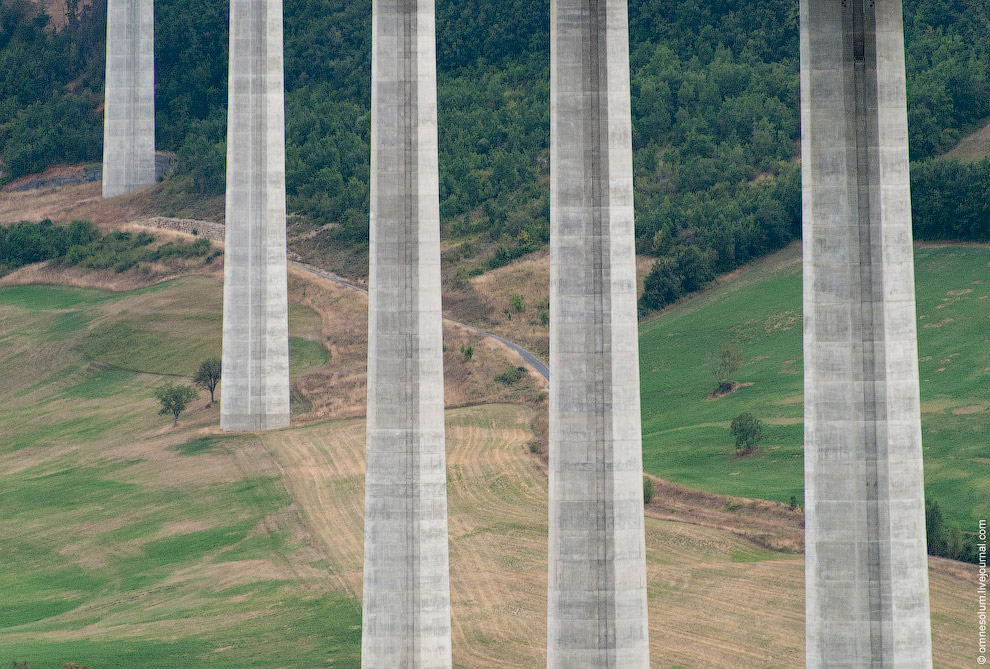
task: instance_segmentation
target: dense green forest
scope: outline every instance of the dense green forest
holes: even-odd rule
[[[658,258],[641,305],[644,311],[659,308],[720,273],[782,246],[800,234],[799,113],[797,2],[793,0],[629,0],[638,251]],[[461,242],[461,254],[491,268],[546,244],[548,236],[549,12],[548,1],[437,0],[442,216],[445,236]],[[288,207],[316,225],[339,224],[316,239],[324,246],[361,245],[367,241],[370,73],[370,0],[284,0]],[[963,165],[934,158],[990,114],[989,20],[979,0],[905,0],[910,138],[917,233],[924,238],[990,239],[982,195],[990,186],[990,164]],[[58,32],[25,0],[0,0],[0,153],[5,181],[59,163],[99,160],[105,0],[96,0]],[[227,0],[157,0],[156,5],[157,140],[159,148],[177,152],[181,162],[172,187],[210,195],[224,192]]]

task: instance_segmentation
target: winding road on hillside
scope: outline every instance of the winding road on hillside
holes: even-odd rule
[[[498,335],[464,323],[445,318],[445,322],[464,328],[485,337],[496,340],[521,356],[526,363],[537,372],[549,383],[549,367],[532,352]],[[367,290],[348,281],[338,275],[318,267],[300,261],[290,260],[289,264],[339,285],[351,289],[367,294]]]
[[[197,234],[222,244],[224,239],[224,224],[208,221],[159,217],[154,217],[137,223],[138,226],[154,229],[166,229],[177,232]],[[538,356],[517,344],[498,335],[465,323],[445,318],[444,321],[498,342],[520,355],[527,365],[542,376],[549,385],[549,368]],[[332,282],[340,286],[367,294],[367,289],[353,283],[334,273],[314,265],[294,259],[300,257],[290,251],[288,263],[297,268]]]

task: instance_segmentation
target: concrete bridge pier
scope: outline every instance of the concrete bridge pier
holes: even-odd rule
[[[452,666],[445,453],[440,254],[435,21],[435,0],[373,0],[369,314],[367,450],[362,650],[363,669],[448,669]]]
[[[649,667],[637,320],[627,5],[626,0],[551,0],[551,280],[548,667],[555,669],[645,669]]]
[[[108,0],[104,124],[104,140],[102,194],[104,198],[125,194],[155,183],[154,54],[154,17],[153,0]]]
[[[267,430],[290,425],[285,216],[285,163],[282,0],[231,0],[228,89],[228,118],[221,404],[221,428],[234,431]]]
[[[800,0],[803,192],[806,523],[806,667],[929,669],[932,665],[922,461],[901,0]]]

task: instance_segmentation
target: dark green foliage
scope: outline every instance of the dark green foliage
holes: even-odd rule
[[[986,197],[990,190],[990,160],[986,159],[975,163],[962,163],[955,160],[936,159],[912,164],[911,172],[912,211],[914,222],[914,234],[917,239],[934,240],[990,241],[990,200]]]
[[[957,522],[947,525],[938,503],[934,498],[928,496],[925,503],[926,521],[927,549],[929,554],[967,562],[976,563],[978,558],[977,540],[973,534],[965,535]]]
[[[940,0],[909,0],[904,3],[905,42],[907,73],[907,99],[910,151],[912,159],[919,160],[951,148],[965,131],[990,115],[990,44],[986,39],[990,23],[983,4],[978,0],[962,0],[955,2]]]
[[[12,669],[35,669],[31,667],[27,661],[20,662],[16,660],[12,660],[11,665]]]
[[[735,437],[735,447],[738,454],[747,454],[753,452],[766,437],[762,421],[749,412],[745,412],[733,418],[729,432]]]
[[[99,110],[103,96],[106,0],[96,0],[79,10],[79,16],[70,21],[68,26],[56,32],[47,27],[50,21],[48,14],[38,13],[38,5],[24,0],[5,0],[0,5],[0,154],[3,160],[0,183],[58,164],[99,160],[102,152],[102,119]]]
[[[23,222],[9,226],[0,226],[0,274],[5,270],[12,270],[24,265],[47,260],[62,258],[71,250],[89,245],[99,238],[99,233],[90,222],[75,221],[68,226],[57,225],[47,219],[39,223]]]
[[[123,272],[143,262],[152,262],[174,258],[188,258],[206,257],[210,250],[210,242],[202,237],[190,243],[182,242],[169,242],[157,248],[148,248],[155,240],[154,236],[146,232],[135,233],[115,231],[84,246],[73,247],[65,256],[65,262],[70,265],[78,265],[91,269],[103,269],[112,268],[119,272]]]
[[[655,488],[652,478],[644,476],[643,485],[644,505],[647,505],[651,502],[655,495]]]
[[[176,258],[188,259],[209,256],[211,243],[203,237],[192,242],[169,242],[156,248],[149,248],[155,241],[155,237],[147,232],[134,233],[118,231],[102,236],[90,222],[76,221],[67,226],[57,225],[47,219],[39,223],[23,222],[6,227],[0,225],[0,274],[27,264],[49,260],[61,261],[68,265],[97,269],[113,268],[121,273],[143,262],[152,262]]]
[[[212,405],[215,401],[214,396],[215,389],[221,378],[221,360],[217,357],[212,357],[202,362],[193,380],[197,385],[210,392],[211,397],[210,402]]]
[[[520,366],[518,367],[511,367],[501,374],[495,376],[494,379],[498,382],[507,385],[513,385],[522,379],[525,375],[527,371],[525,367]]]
[[[474,351],[473,346],[467,345],[462,345],[461,352],[463,356],[465,361],[468,361],[472,359]]]
[[[161,407],[159,411],[159,415],[165,415],[172,414],[174,419],[173,426],[177,424],[178,417],[186,408],[189,402],[196,398],[197,393],[194,387],[169,383],[159,388],[155,392],[155,397],[159,400]]]
[[[789,507],[792,511],[797,509],[798,507],[797,495],[791,495],[789,503]]]
[[[658,258],[639,306],[644,313],[661,308],[724,272],[780,247],[800,234],[800,176],[795,160],[799,129],[797,4],[791,0],[687,0],[632,0],[629,5],[637,251]],[[497,268],[548,243],[549,0],[441,0],[437,5],[441,212],[445,235],[476,238],[480,267]],[[370,120],[370,0],[285,0],[286,164],[288,208],[318,224],[336,224],[313,242],[319,247],[367,245]],[[65,29],[53,33],[25,0],[12,0],[0,8],[0,150],[7,179],[58,163],[100,159],[105,0],[87,6]],[[227,1],[160,0],[156,4],[156,114],[158,147],[179,154],[175,191],[222,194],[225,180]],[[978,0],[905,0],[911,157],[923,161],[945,150],[990,113],[988,20]],[[960,178],[967,192],[981,193],[986,170],[932,164],[917,179],[915,217],[920,237],[966,235],[966,239],[987,238],[980,198],[966,197],[941,208]]]

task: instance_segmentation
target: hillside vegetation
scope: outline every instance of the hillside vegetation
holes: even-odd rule
[[[722,493],[787,502],[793,494],[799,503],[803,498],[803,372],[800,247],[795,245],[746,269],[739,277],[690,298],[643,324],[641,331],[641,365],[643,398],[644,466],[650,473],[691,487]],[[938,502],[947,521],[959,523],[964,534],[972,536],[979,520],[990,515],[990,489],[985,474],[990,455],[987,434],[990,409],[990,311],[990,249],[980,246],[918,247],[915,256],[923,434],[926,492]],[[732,380],[742,387],[725,397],[708,399],[715,382],[705,369],[705,359],[725,342],[733,342],[743,350],[743,364]],[[729,428],[732,418],[748,410],[766,423],[767,440],[755,455],[737,457]]]
[[[630,0],[630,25],[638,251],[659,259],[642,302],[644,312],[661,307],[722,273],[782,246],[799,234],[800,200],[796,152],[799,135],[797,3],[792,1]],[[465,273],[484,271],[545,245],[548,237],[548,2],[440,0],[437,4],[442,213],[446,261],[461,264]],[[299,250],[314,260],[342,250],[362,255],[367,239],[370,101],[370,0],[285,0],[285,59],[288,193],[294,233],[314,233]],[[54,164],[100,159],[104,0],[94,0],[56,32],[27,0],[12,0],[0,9],[0,149],[5,180]],[[227,3],[223,0],[156,2],[157,145],[180,154],[180,173],[162,187],[161,208],[186,207],[192,194],[222,194],[225,154]],[[906,0],[905,5],[911,157],[924,161],[952,147],[962,135],[990,114],[988,18],[978,0]],[[985,192],[987,169],[946,171],[936,166],[914,183],[921,237],[985,239],[988,234],[980,204],[949,192]],[[967,224],[956,226],[930,222],[950,201]]]
[[[202,356],[215,352],[219,330],[218,293],[210,277],[190,277],[122,294],[60,286],[0,286],[0,468],[0,534],[8,541],[0,555],[0,662],[27,662],[38,669],[55,669],[68,662],[97,667],[249,669],[359,667],[364,425],[360,418],[325,421],[257,435],[218,435],[216,407],[205,408],[205,392],[172,430],[171,420],[157,416],[152,391],[172,374],[190,374]],[[454,662],[458,667],[519,669],[545,666],[547,480],[530,450],[534,409],[491,403],[447,412]],[[646,525],[652,657],[657,666],[709,667],[803,667],[803,562],[800,555],[772,550],[718,527],[703,527],[657,519],[668,510],[650,507]],[[965,574],[945,561],[932,561],[935,663],[950,668],[971,666],[970,584]],[[320,317],[335,321],[352,313],[292,306],[290,334],[319,346]],[[293,380],[335,364],[304,372],[305,366],[323,362],[292,348]]]

